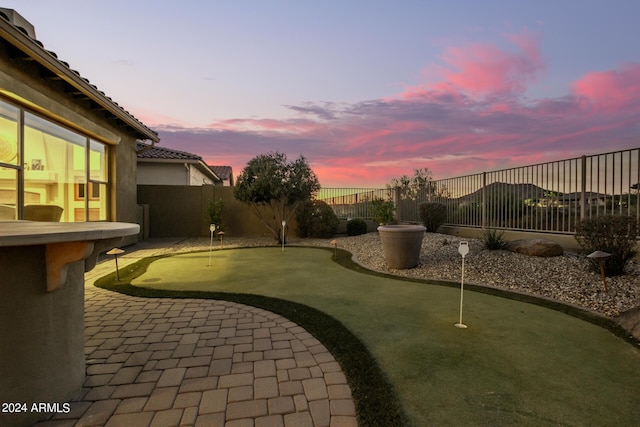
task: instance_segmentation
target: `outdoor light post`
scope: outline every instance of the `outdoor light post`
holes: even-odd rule
[[[612,255],[611,254],[601,251],[596,251],[586,256],[589,258],[597,260],[599,265],[602,279],[604,288],[606,293],[608,293],[608,289],[606,283],[606,279],[604,265],[604,259]]]
[[[213,238],[216,227],[216,225],[214,224],[210,224],[210,236],[211,234],[210,241],[209,262],[208,265],[210,268],[211,264],[212,246],[213,242]]]
[[[282,220],[282,252],[284,252],[285,238],[285,231],[286,221],[284,220]]]
[[[463,293],[464,279],[465,257],[469,251],[469,246],[467,241],[461,241],[459,244],[458,251],[462,257],[462,272],[461,281],[460,304],[460,311],[459,322],[454,325],[458,328],[468,328],[463,322]]]
[[[223,231],[219,231],[218,234],[218,235],[220,238],[220,243],[222,249],[223,247],[223,237],[225,233]]]
[[[114,248],[107,252],[108,255],[114,255],[116,267],[116,274],[118,282],[120,280],[119,275],[118,261],[117,256],[120,254],[124,253],[124,250],[123,250],[119,248]]]

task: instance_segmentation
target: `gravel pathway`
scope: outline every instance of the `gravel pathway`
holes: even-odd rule
[[[491,251],[484,248],[482,241],[475,239],[465,239],[445,234],[427,233],[423,241],[419,265],[415,269],[393,270],[386,267],[378,233],[369,233],[365,235],[335,238],[338,247],[351,252],[359,263],[371,269],[406,277],[459,281],[461,272],[461,257],[458,251],[459,241],[469,241],[470,251],[465,260],[465,283],[485,285],[538,295],[590,309],[612,318],[640,305],[640,266],[637,262],[628,264],[628,275],[606,278],[609,292],[605,292],[600,275],[589,270],[586,257],[568,253],[560,257],[544,258],[527,256],[503,250]],[[254,246],[275,246],[275,241],[270,238],[225,238],[224,248]],[[166,248],[166,253],[171,253],[208,248],[210,243],[208,238],[191,238]],[[331,239],[307,239],[291,238],[289,245],[332,247]],[[215,240],[213,248],[218,249],[221,243]]]

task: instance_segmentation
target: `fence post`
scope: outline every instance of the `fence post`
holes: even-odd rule
[[[586,205],[586,162],[587,164],[586,158],[586,154],[581,157],[582,164],[581,181],[581,186],[580,209],[580,217],[581,221],[585,219]]]
[[[482,175],[482,230],[486,229],[486,218],[487,210],[486,189],[486,172],[483,172]]]

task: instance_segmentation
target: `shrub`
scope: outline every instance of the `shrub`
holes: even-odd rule
[[[423,224],[426,228],[426,232],[436,232],[439,226],[445,222],[446,216],[446,206],[440,203],[428,202],[419,204],[420,217]]]
[[[612,254],[604,260],[605,273],[611,276],[624,274],[625,266],[633,257],[636,253],[634,249],[638,232],[638,225],[636,217],[623,215],[602,215],[586,219],[577,224],[575,237],[584,251],[588,254],[597,250]],[[592,265],[596,271],[600,271],[598,261],[591,260]]]
[[[388,224],[394,221],[395,215],[394,216],[395,207],[393,201],[386,201],[380,198],[377,198],[371,201],[371,207],[374,219],[377,223],[382,224]]]
[[[354,236],[368,233],[367,232],[367,226],[366,222],[362,219],[357,218],[353,219],[347,221],[347,234],[350,236]]]
[[[222,222],[222,214],[224,207],[224,203],[221,198],[214,201],[210,200],[208,202],[207,209],[207,213],[209,218],[210,224],[215,224],[219,228],[221,228]]]
[[[503,238],[504,232],[503,230],[499,230],[492,228],[487,228],[483,234],[482,240],[486,249],[493,250],[500,250],[505,248],[506,242]]]
[[[339,220],[331,207],[325,202],[319,200],[305,201],[297,211],[297,232],[299,237],[324,238],[332,237],[335,233],[339,224]]]

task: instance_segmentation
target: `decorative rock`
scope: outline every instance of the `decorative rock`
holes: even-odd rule
[[[564,252],[562,247],[558,243],[544,239],[521,239],[508,242],[506,248],[510,251],[531,256],[542,257],[547,257],[562,256]]]
[[[616,318],[616,322],[622,326],[628,332],[635,337],[640,340],[640,306],[634,308],[623,313]]]

